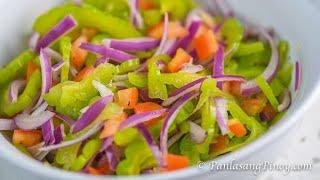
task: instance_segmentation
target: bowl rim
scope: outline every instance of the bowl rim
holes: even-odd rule
[[[16,166],[40,176],[51,178],[78,179],[101,179],[105,178],[112,179],[122,179],[120,180],[131,179],[149,178],[156,179],[174,179],[188,177],[193,177],[202,174],[208,173],[211,170],[207,169],[201,170],[195,166],[180,170],[164,174],[157,174],[133,176],[101,176],[97,177],[86,174],[71,172],[62,170],[58,168],[45,166],[41,163],[21,153],[15,153],[14,157],[12,154],[13,152],[8,148],[0,148],[0,157],[4,160],[9,161]],[[315,82],[316,88],[312,92],[304,97],[304,105],[301,105],[293,114],[287,115],[286,113],[285,117],[286,121],[281,121],[274,126],[272,131],[268,131],[256,140],[232,153],[229,153],[209,161],[207,162],[214,161],[220,163],[226,162],[230,162],[234,160],[246,158],[247,157],[254,152],[259,150],[263,148],[266,144],[270,144],[273,140],[282,135],[297,123],[304,112],[306,112],[309,107],[316,102],[320,94],[320,78]],[[310,1],[304,1],[305,6],[311,6]],[[0,141],[5,140],[4,136],[0,134]]]

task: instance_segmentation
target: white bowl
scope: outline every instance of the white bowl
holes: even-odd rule
[[[318,69],[320,66],[318,45],[320,38],[318,34],[320,31],[320,17],[315,8],[310,5],[308,1],[294,0],[248,0],[244,1],[236,0],[232,0],[232,4],[236,10],[248,18],[249,20],[274,27],[280,36],[290,41],[292,48],[291,55],[293,60],[302,59],[302,68],[303,74],[301,90],[295,97],[293,104],[281,121],[256,141],[238,150],[215,159],[216,163],[241,162],[251,162],[255,163],[267,160],[272,160],[278,156],[281,151],[285,150],[291,138],[298,121],[305,111],[319,95],[320,90]],[[6,64],[9,59],[20,53],[26,44],[26,36],[30,33],[33,20],[39,15],[61,1],[57,0],[34,0],[30,1],[22,0],[13,0],[7,1],[1,0],[0,5],[1,9],[0,16],[1,27],[0,32],[0,65]],[[68,172],[54,168],[48,167],[24,155],[16,150],[4,136],[0,135],[0,169],[2,178],[7,179],[78,179],[102,179],[77,173]],[[144,178],[161,179],[206,178],[210,176],[215,179],[220,179],[236,177],[240,179],[254,178],[253,173],[217,172],[192,167],[187,169],[167,174],[153,175],[144,176]],[[119,179],[119,177],[105,177],[108,178],[114,178]]]

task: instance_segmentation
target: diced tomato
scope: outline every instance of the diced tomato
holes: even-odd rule
[[[119,90],[117,93],[116,100],[117,104],[118,104],[126,109],[133,109],[136,105],[138,102],[138,89],[134,87],[135,88],[130,88],[122,90]]]
[[[214,152],[220,152],[226,149],[229,142],[229,140],[227,136],[219,135],[221,136],[218,136],[215,140],[216,142],[211,145],[211,151]]]
[[[80,71],[74,79],[74,81],[79,82],[86,78],[87,77],[91,74],[92,74],[95,69],[93,66],[88,66],[86,67]]]
[[[168,29],[168,38],[171,39],[182,38],[188,35],[188,30],[182,26],[177,22],[169,22]],[[156,25],[149,30],[148,32],[148,36],[151,37],[158,39],[161,39],[163,34],[164,28],[164,23],[159,23],[161,24]]]
[[[149,0],[139,0],[139,8],[144,10],[151,9],[155,8],[155,6],[153,2]]]
[[[233,95],[236,96],[241,96],[241,82],[233,81],[229,82],[224,82],[223,85],[223,91]]]
[[[255,98],[251,99],[246,99],[241,102],[241,106],[244,111],[249,115],[251,116],[255,116],[262,112],[263,109],[265,105],[265,103],[264,99],[260,98]]]
[[[28,82],[34,71],[36,71],[38,69],[38,65],[37,65],[31,61],[28,63],[26,78]]]
[[[87,37],[88,41],[92,39],[97,33],[98,31],[96,29],[92,28],[85,28],[83,29],[82,30],[82,34],[81,32],[82,36],[83,36]]]
[[[261,113],[265,116],[263,117],[267,119],[264,119],[264,121],[268,121],[274,119],[277,113],[273,106],[271,104],[267,104],[264,108]]]
[[[179,48],[176,53],[175,57],[169,62],[168,67],[168,71],[172,73],[180,71],[183,67],[183,65],[187,64],[188,63],[192,60],[192,56],[191,56],[181,48]]]
[[[214,33],[211,29],[207,31],[195,39],[195,45],[194,43],[195,49],[199,58],[199,61],[203,61],[207,60],[213,56],[218,50],[219,45]]]
[[[89,174],[94,175],[103,175],[110,174],[109,169],[109,168],[108,164],[105,164],[100,167],[96,168],[90,166],[88,169]]]
[[[85,50],[80,48],[80,46],[83,42],[84,43],[88,42],[88,38],[86,36],[82,35],[80,37],[73,42],[72,46],[71,55],[72,63],[78,70],[81,69],[85,62],[86,58],[88,54],[88,51]]]
[[[186,168],[190,165],[188,157],[180,155],[169,154],[163,155],[166,162],[167,166],[166,168],[160,168],[160,171],[163,172],[173,171],[181,169]]]
[[[230,93],[236,96],[241,96],[241,82],[233,81],[234,82],[230,82]]]
[[[103,139],[113,135],[117,132],[120,125],[126,118],[127,120],[127,115],[126,113],[122,113],[121,115],[113,119],[112,119],[105,121],[103,130],[102,131],[100,135],[100,138]]]
[[[134,108],[135,113],[138,114],[150,111],[163,109],[163,107],[155,103],[151,102],[147,102],[143,103],[138,103]],[[160,118],[156,118],[151,120],[144,123],[147,127],[148,126],[155,124],[164,117],[158,117]]]
[[[247,130],[243,124],[237,119],[232,119],[234,120],[230,120],[228,123],[229,130],[237,137],[239,138],[245,136],[247,134]]]
[[[12,140],[13,144],[20,144],[26,147],[30,147],[35,145],[41,142],[42,138],[42,132],[39,130],[14,130]]]

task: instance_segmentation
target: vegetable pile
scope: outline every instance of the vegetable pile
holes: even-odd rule
[[[0,130],[6,131],[15,146],[24,153],[48,165],[68,170],[96,175],[133,175],[175,171],[238,149],[254,141],[280,119],[291,104],[291,93],[289,89],[293,70],[295,69],[295,91],[299,89],[301,76],[300,63],[296,62],[295,67],[289,62],[289,43],[276,37],[274,33],[263,27],[242,22],[234,14],[225,1],[215,1],[207,13],[190,0],[107,0],[84,0],[64,4],[54,8],[41,16],[35,21],[28,49],[0,70]]]

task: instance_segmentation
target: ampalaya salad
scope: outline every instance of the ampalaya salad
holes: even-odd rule
[[[292,64],[289,60],[289,43],[279,38],[273,30],[247,22],[235,14],[225,1],[217,0],[213,1],[202,9],[191,0],[85,0],[81,1],[69,1],[52,9],[35,20],[29,42],[29,48],[0,70],[0,128],[21,152],[40,161],[46,165],[72,171],[100,175],[136,175],[150,173],[162,173],[182,169],[236,150],[254,141],[280,119],[291,104],[290,82],[294,73],[295,84],[292,92],[298,90],[300,83],[300,63]]]

